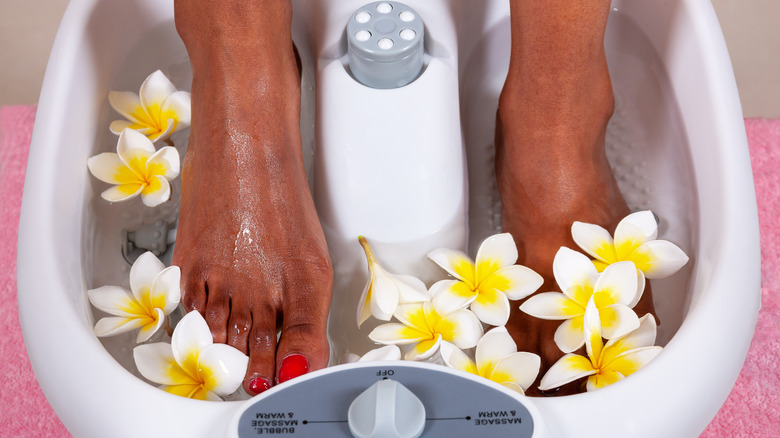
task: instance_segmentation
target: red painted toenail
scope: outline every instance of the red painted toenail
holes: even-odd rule
[[[271,388],[271,383],[266,379],[262,377],[256,377],[250,381],[248,390],[255,395],[259,394]]]
[[[279,383],[282,383],[289,380],[307,373],[309,369],[309,365],[305,356],[298,354],[293,354],[284,358],[280,367],[277,379]]]

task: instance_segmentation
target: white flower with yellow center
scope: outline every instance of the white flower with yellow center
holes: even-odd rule
[[[190,93],[183,91],[179,91],[161,71],[157,70],[147,77],[141,86],[139,93],[110,91],[108,97],[110,105],[127,120],[115,120],[110,125],[110,130],[115,134],[119,134],[128,128],[136,131],[146,136],[153,142],[160,140],[166,140],[174,131],[183,129],[189,126],[191,117]]]
[[[431,302],[427,301],[420,303],[398,305],[394,315],[401,323],[389,323],[378,326],[369,334],[369,338],[378,343],[386,345],[414,345],[404,356],[406,360],[423,360],[432,356],[443,342],[449,342],[462,349],[474,347],[483,333],[482,325],[474,314],[466,309],[461,309],[445,315],[440,315],[435,311]]]
[[[170,314],[178,305],[181,297],[180,288],[180,269],[176,266],[167,267],[150,252],[146,252],[139,257],[132,266],[130,272],[130,290],[117,286],[105,286],[88,291],[88,298],[95,307],[114,316],[102,318],[95,324],[94,331],[98,337],[117,335],[140,328],[136,342],[145,342],[164,325],[166,315]]]
[[[101,195],[104,199],[110,202],[118,202],[128,200],[140,195],[144,204],[150,207],[156,206],[168,200],[171,194],[171,189],[169,181],[178,176],[180,169],[179,154],[175,148],[167,146],[156,151],[151,141],[141,134],[126,128],[119,137],[117,145],[117,153],[102,153],[88,159],[88,168],[95,177],[114,186],[104,191]]]
[[[578,379],[587,377],[587,390],[590,391],[610,385],[634,373],[657,356],[663,347],[654,346],[656,335],[656,322],[650,313],[641,318],[639,327],[625,336],[614,338],[604,345],[601,334],[601,324],[598,310],[592,298],[588,303],[585,315],[585,333],[587,357],[571,353],[565,355],[554,364],[543,377],[539,389],[544,391],[559,387]]]
[[[630,214],[620,221],[615,230],[614,240],[607,230],[597,225],[579,222],[575,222],[572,226],[572,236],[574,241],[586,252],[596,259],[593,262],[599,271],[603,271],[608,265],[621,261],[632,261],[645,277],[652,279],[664,278],[670,276],[687,263],[688,257],[677,245],[665,240],[656,240],[658,232],[656,219],[651,211],[641,211]]]
[[[208,326],[205,320],[198,311],[190,311],[177,325],[172,336],[171,344],[163,343],[148,344],[137,346],[133,352],[136,365],[140,373],[147,379],[161,385],[161,389],[173,394],[185,397],[203,400],[220,400],[236,391],[240,385],[246,372],[249,357],[235,348],[224,344],[215,344]]]
[[[363,236],[359,236],[359,241],[363,248],[367,257],[369,272],[369,280],[364,289],[357,312],[357,319],[358,327],[371,316],[384,321],[389,321],[399,304],[417,303],[430,300],[428,290],[422,281],[413,276],[393,274],[385,270],[377,261],[367,241]]]
[[[506,233],[489,236],[481,245],[477,253],[476,262],[460,251],[448,249],[437,249],[429,253],[428,257],[456,278],[458,280],[443,280],[436,283],[430,288],[434,307],[439,314],[446,314],[468,306],[480,320],[490,325],[499,326],[505,325],[508,320],[510,312],[510,300],[522,299],[536,291],[543,283],[543,279],[539,274],[524,266],[514,264],[519,256],[512,236]]]
[[[538,318],[549,320],[565,320],[555,332],[554,339],[558,347],[565,353],[575,351],[584,344],[584,314],[589,301],[593,301],[599,314],[601,323],[601,332],[606,339],[622,336],[638,327],[639,319],[632,309],[636,304],[644,289],[644,278],[639,281],[636,268],[632,262],[619,262],[609,266],[600,274],[587,256],[562,246],[556,254],[553,263],[553,274],[562,292],[545,292],[531,297],[520,306],[521,311]]]
[[[525,352],[517,352],[517,345],[503,326],[494,328],[486,333],[477,343],[474,361],[458,348],[446,343],[441,345],[441,354],[444,361],[448,366],[480,376],[498,383],[522,394],[535,380],[539,372],[541,361],[538,355]]]

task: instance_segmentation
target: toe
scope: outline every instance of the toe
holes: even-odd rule
[[[205,310],[206,304],[206,285],[198,275],[195,275],[191,269],[181,266],[182,278],[181,276],[182,298],[182,303],[186,311],[199,310],[202,314]]]
[[[249,360],[247,371],[244,381],[244,389],[251,395],[255,395],[271,387],[274,376],[277,339],[276,322],[276,312],[274,307],[270,305],[264,306],[260,305],[254,307],[251,312],[252,322],[247,341]]]
[[[277,380],[280,383],[308,372],[323,368],[327,366],[329,355],[327,332],[327,319],[330,297],[330,285],[321,283],[306,287],[295,289],[301,294],[297,299],[285,301],[284,318],[282,324],[282,333],[277,351],[277,361],[278,365]]]
[[[238,300],[231,300],[231,311],[227,327],[227,344],[241,351],[248,355],[248,342],[251,331],[252,323],[252,318],[248,306]]]
[[[227,329],[230,312],[230,291],[227,285],[210,279],[206,286],[207,300],[205,310],[203,313],[206,321],[211,331],[214,342],[219,343],[225,343],[227,340]]]

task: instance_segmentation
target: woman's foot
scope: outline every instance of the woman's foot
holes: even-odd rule
[[[237,1],[176,1],[176,25],[190,55],[193,70],[191,135],[182,170],[182,195],[174,263],[182,268],[183,302],[187,310],[197,309],[205,316],[216,342],[225,342],[250,355],[244,387],[251,395],[261,392],[274,384],[328,365],[326,326],[332,287],[332,271],[326,242],[316,213],[303,166],[299,123],[300,101],[300,79],[290,35],[291,6],[286,1],[259,5]]]
[[[603,6],[589,10],[579,1],[512,1],[512,51],[509,73],[499,101],[496,140],[497,147],[496,160],[497,182],[503,205],[503,230],[512,233],[518,246],[519,256],[518,263],[532,268],[546,278],[540,292],[556,290],[552,274],[553,258],[561,246],[578,249],[571,237],[571,226],[574,220],[598,224],[612,231],[629,210],[619,190],[606,157],[604,145],[607,123],[615,106],[603,45],[603,35],[607,13]],[[537,353],[543,358],[540,377],[563,355],[554,342],[554,333],[561,321],[544,321],[522,312],[514,305],[507,328],[517,342],[519,350]],[[652,310],[652,295],[647,290],[636,309],[640,315]],[[560,389],[559,394],[579,393],[579,386],[575,383]],[[592,30],[576,30],[579,25],[593,26]],[[535,384],[527,393],[538,395]],[[592,3],[605,3],[601,0],[587,0]]]

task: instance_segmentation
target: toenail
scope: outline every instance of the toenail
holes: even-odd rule
[[[300,354],[291,354],[283,359],[279,371],[277,378],[278,383],[282,383],[289,380],[307,373],[309,369],[309,365],[306,357]]]
[[[254,395],[259,394],[271,388],[271,384],[270,381],[262,377],[256,377],[251,380],[248,386],[249,391]]]

